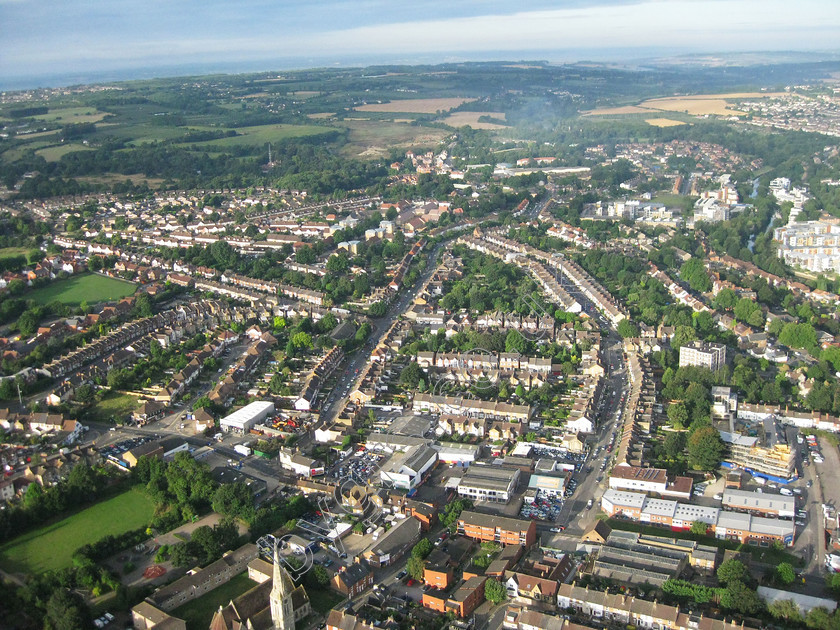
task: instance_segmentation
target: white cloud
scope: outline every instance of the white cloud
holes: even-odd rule
[[[483,51],[565,51],[580,51],[580,58],[604,49],[663,48],[687,52],[716,52],[742,50],[799,50],[836,49],[840,33],[840,14],[833,0],[798,0],[794,8],[788,0],[681,0],[604,3],[583,6],[458,17],[440,16],[441,4],[435,1],[436,17],[422,19],[424,3],[417,3],[417,20],[359,26],[360,18],[345,1],[310,5],[332,12],[328,24],[343,23],[337,16],[347,12],[346,28],[325,29],[323,20],[304,19],[302,7],[296,2],[299,12],[281,2],[243,2],[243,13],[234,20],[230,7],[217,11],[212,0],[205,9],[196,7],[190,0],[174,3],[168,14],[163,0],[148,0],[164,13],[144,12],[138,0],[94,1],[89,15],[82,11],[71,24],[71,7],[81,10],[78,2],[55,5],[53,17],[42,10],[36,20],[21,0],[0,0],[0,16],[10,17],[0,36],[5,52],[0,57],[0,76],[51,71],[86,72],[106,68],[151,66],[164,63],[226,62],[287,57],[345,58],[366,55],[431,55],[439,59]],[[473,11],[491,11],[500,4],[477,2],[469,6]],[[366,15],[376,9],[376,1],[364,4]],[[376,13],[377,20],[384,21],[388,14]],[[192,5],[194,21],[186,19]]]

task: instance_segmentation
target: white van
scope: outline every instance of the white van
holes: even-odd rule
[[[787,496],[792,496],[793,494],[792,490],[788,488],[784,487],[779,490],[780,494]]]

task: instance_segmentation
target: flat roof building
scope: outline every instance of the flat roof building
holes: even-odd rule
[[[536,542],[536,524],[533,520],[528,521],[524,520],[487,514],[464,510],[458,520],[458,533],[470,538],[483,542],[498,542],[505,545],[514,544],[530,547]]]
[[[754,512],[763,515],[773,515],[781,517],[793,517],[796,512],[795,496],[789,496],[759,493],[741,490],[726,489],[723,494],[722,505],[733,510]]]
[[[438,452],[427,445],[417,445],[401,456],[395,456],[393,461],[380,471],[380,479],[383,485],[404,490],[411,490],[421,483],[424,474],[434,467],[438,460]]]
[[[471,466],[465,472],[458,484],[457,489],[459,496],[476,501],[487,501],[501,503],[508,503],[515,492],[520,476],[520,470],[486,466]]]
[[[221,419],[220,424],[221,431],[239,434],[245,434],[259,422],[263,420],[274,412],[274,403],[266,401],[255,401]]]
[[[704,367],[714,371],[718,370],[724,366],[726,359],[726,346],[722,344],[712,343],[708,343],[697,340],[680,347],[679,366],[693,366]]]

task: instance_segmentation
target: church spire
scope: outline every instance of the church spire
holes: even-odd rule
[[[278,550],[278,544],[275,540],[273,555],[274,564],[273,571],[273,580],[270,601],[271,616],[275,630],[295,630],[295,623],[292,596],[294,585],[290,576],[283,566]]]

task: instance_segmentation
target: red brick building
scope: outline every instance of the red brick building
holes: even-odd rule
[[[458,520],[458,533],[477,541],[484,542],[495,542],[505,545],[521,545],[528,549],[536,543],[536,523],[531,520],[525,520],[491,515],[470,511],[463,511]]]

